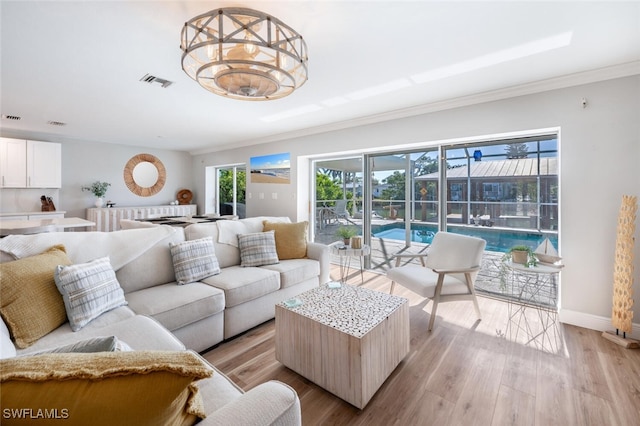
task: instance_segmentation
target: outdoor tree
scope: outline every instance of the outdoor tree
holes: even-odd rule
[[[528,146],[524,143],[514,143],[508,145],[505,149],[506,155],[508,159],[513,159],[526,158],[528,155]]]
[[[329,176],[319,171],[316,175],[316,200],[335,200],[343,198],[342,189],[341,185]]]
[[[381,198],[387,200],[404,200],[405,196],[405,173],[403,172],[395,171],[390,175],[381,181],[389,186],[381,192]]]
[[[219,176],[219,198],[221,204],[226,203],[233,202],[233,170],[221,170]],[[237,189],[237,202],[244,202],[246,190],[246,171],[236,171],[237,181],[236,185]]]

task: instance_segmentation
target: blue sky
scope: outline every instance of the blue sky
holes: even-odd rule
[[[284,168],[290,168],[290,153],[281,153],[279,154],[274,154],[265,156],[255,157],[250,158],[250,165],[251,169]]]

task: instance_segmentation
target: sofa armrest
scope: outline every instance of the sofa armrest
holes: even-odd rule
[[[319,284],[323,284],[327,283],[330,279],[330,259],[329,246],[322,244],[313,242],[309,242],[307,245],[307,257],[315,260],[319,261],[320,265],[320,269]]]
[[[218,425],[250,426],[261,425],[302,425],[299,399],[295,391],[287,385],[277,381],[269,381],[254,388],[210,414],[198,424],[203,426]]]

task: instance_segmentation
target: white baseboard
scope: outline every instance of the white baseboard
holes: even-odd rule
[[[611,323],[611,318],[603,317],[560,308],[559,317],[560,322],[586,328],[601,331],[615,330]],[[632,323],[632,333],[626,336],[640,341],[640,324],[636,323]]]

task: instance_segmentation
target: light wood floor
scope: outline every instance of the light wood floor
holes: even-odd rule
[[[470,302],[455,302],[439,305],[434,331],[426,332],[432,305],[401,288],[395,293],[410,299],[411,348],[409,353],[378,391],[363,411],[357,409],[283,366],[275,359],[274,344],[275,326],[272,320],[207,352],[205,357],[246,390],[268,380],[278,380],[293,386],[301,399],[303,425],[563,425],[640,425],[640,350],[624,349],[602,338],[600,332],[562,324],[555,344],[536,348],[534,344],[524,345],[527,335],[521,332],[517,339],[509,335],[507,327],[509,312],[506,302],[479,297],[483,320],[477,322]],[[387,292],[391,284],[384,275],[365,272],[365,287]],[[536,312],[532,310],[528,322],[534,330],[538,325]],[[348,283],[360,285],[360,275],[353,274]],[[331,276],[338,277],[339,271],[334,266]]]

